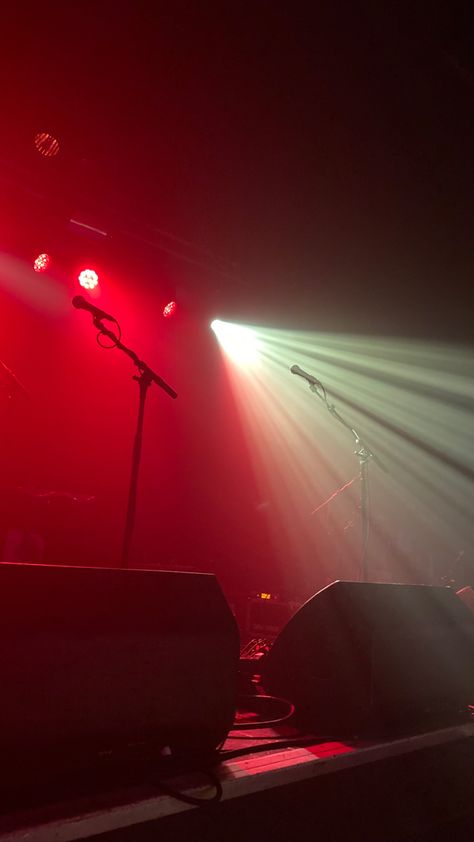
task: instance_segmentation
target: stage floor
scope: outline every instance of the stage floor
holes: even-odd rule
[[[133,788],[86,794],[68,801],[51,799],[47,805],[3,815],[0,824],[0,839],[5,842],[66,842],[97,837],[121,840],[175,839],[189,834],[195,839],[279,839],[302,838],[305,827],[311,827],[311,836],[330,830],[332,839],[346,838],[346,831],[354,839],[438,838],[417,835],[468,814],[474,773],[474,722],[388,741],[314,742],[304,745],[273,746],[274,738],[291,738],[295,732],[277,733],[268,730],[232,732],[223,748],[226,753],[249,748],[249,753],[230,757],[214,768],[223,790],[220,803],[210,804],[216,787],[196,774],[167,779],[166,785],[193,798],[203,799],[204,809],[186,803],[150,784]],[[416,835],[401,835],[406,823],[406,832]]]

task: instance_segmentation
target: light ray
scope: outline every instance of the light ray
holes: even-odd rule
[[[436,582],[449,580],[456,559],[471,560],[474,537],[472,506],[474,486],[474,353],[471,347],[392,338],[345,336],[241,326],[252,333],[258,352],[258,365],[234,364],[222,344],[226,366],[245,429],[260,490],[269,511],[269,526],[274,534],[275,563],[293,570],[296,565],[305,581],[321,585],[336,578],[357,578],[361,544],[358,484],[353,478],[358,466],[350,433],[338,424],[301,377],[294,377],[289,370],[294,362],[323,382],[330,402],[357,429],[388,468],[386,474],[372,461],[370,468],[371,504],[370,579]]]

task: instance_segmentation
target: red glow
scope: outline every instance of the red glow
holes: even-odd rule
[[[163,316],[166,318],[171,317],[175,312],[177,308],[177,305],[175,301],[170,301],[163,309]]]
[[[85,289],[91,290],[97,287],[98,283],[98,274],[92,269],[88,268],[81,271],[78,276],[78,280],[80,285]]]
[[[34,270],[39,273],[46,271],[51,261],[51,259],[49,255],[45,253],[41,253],[35,258],[33,265]]]

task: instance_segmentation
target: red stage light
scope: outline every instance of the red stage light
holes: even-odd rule
[[[39,273],[46,271],[51,261],[51,259],[49,255],[45,253],[41,253],[35,258],[33,265],[34,270]]]
[[[177,305],[175,301],[170,301],[163,309],[163,317],[167,318],[173,315],[177,309]]]
[[[47,132],[40,132],[35,135],[34,141],[36,149],[43,157],[55,157],[59,152],[60,147],[59,142],[54,136]]]
[[[81,271],[78,276],[78,280],[80,285],[85,289],[91,290],[97,287],[98,283],[98,274],[92,269],[88,268]]]

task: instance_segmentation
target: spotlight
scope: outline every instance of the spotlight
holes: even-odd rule
[[[50,265],[51,259],[49,255],[45,253],[40,253],[36,258],[33,263],[33,267],[36,272],[40,273],[45,272],[49,265]]]
[[[255,331],[248,327],[236,324],[226,322],[216,319],[211,324],[211,328],[215,333],[219,343],[226,355],[239,365],[250,365],[256,363],[259,357],[259,350],[260,344]]]
[[[44,157],[50,158],[51,157],[55,157],[59,152],[60,147],[59,142],[54,136],[47,132],[40,132],[35,135],[34,142],[36,150]]]
[[[78,276],[78,280],[80,285],[85,289],[91,290],[97,287],[98,283],[98,274],[92,269],[88,268],[81,271]]]
[[[168,318],[172,316],[176,311],[177,307],[177,305],[175,301],[170,301],[163,309],[162,313],[163,317]]]

